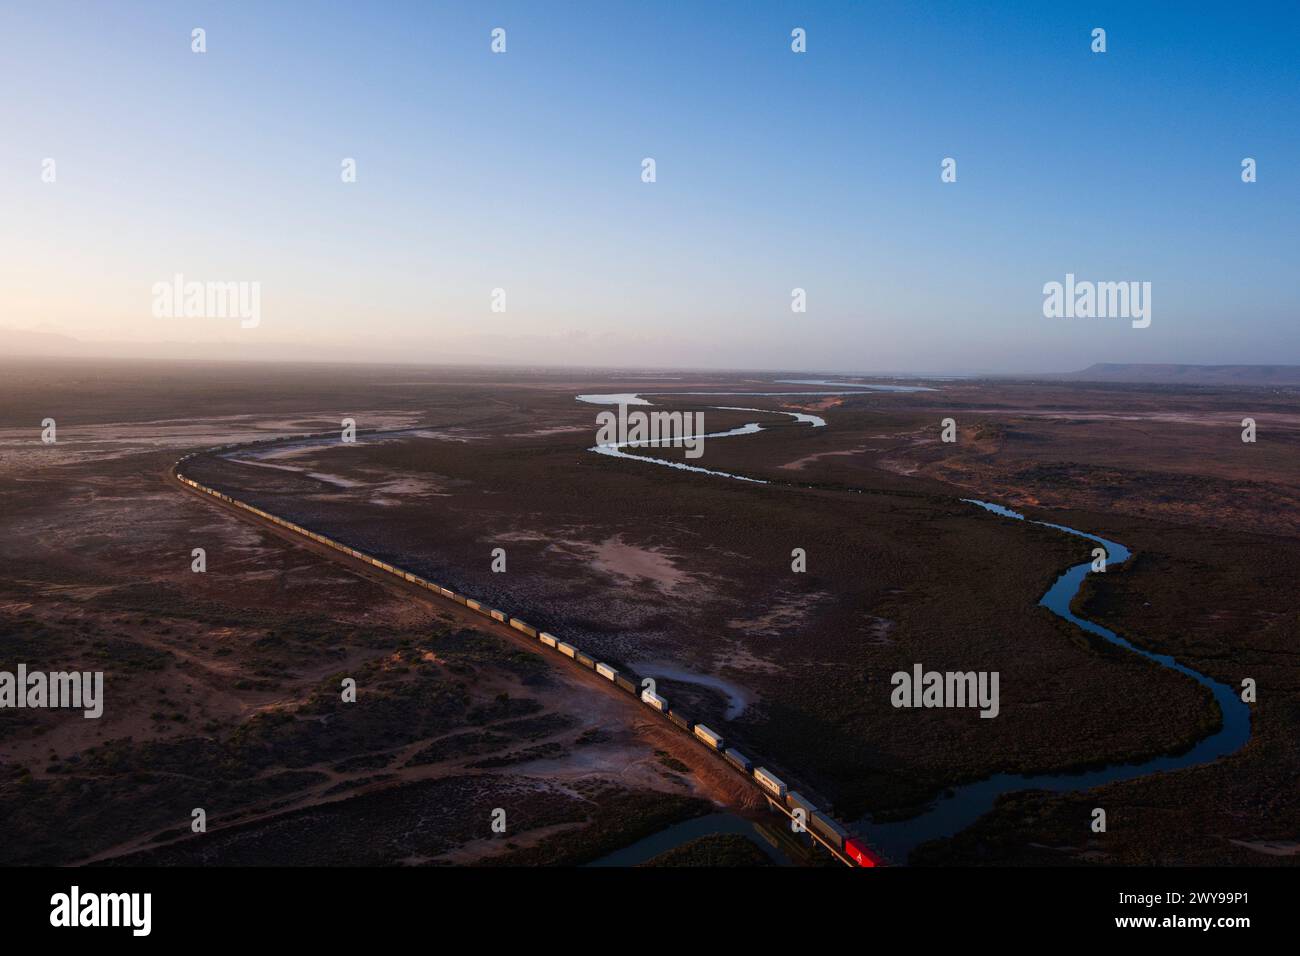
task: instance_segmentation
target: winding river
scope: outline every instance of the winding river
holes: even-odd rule
[[[903,861],[919,843],[956,834],[991,809],[998,796],[1014,791],[1033,790],[1072,792],[1164,771],[1177,770],[1204,764],[1238,751],[1250,738],[1250,709],[1229,686],[1196,671],[1168,655],[1155,653],[1136,646],[1100,624],[1075,616],[1070,606],[1092,568],[1091,560],[1065,570],[1038,603],[1073,625],[1142,657],[1189,677],[1210,690],[1222,714],[1221,728],[1182,753],[1160,756],[1140,762],[1111,764],[1095,770],[1072,773],[1030,775],[1000,774],[956,788],[914,818],[892,823],[876,823],[868,817],[860,821],[870,840],[891,857]],[[1105,550],[1107,568],[1126,561],[1132,553],[1121,544],[1066,526],[1032,519],[1002,506],[974,499],[961,499],[1003,517],[1051,528],[1099,545]]]
[[[1194,670],[1169,655],[1155,653],[1136,646],[1105,627],[1074,615],[1070,606],[1092,568],[1091,560],[1068,568],[1047,591],[1038,603],[1072,624],[1126,650],[1186,676],[1209,689],[1223,716],[1220,728],[1185,751],[1130,763],[1117,763],[1087,771],[1038,775],[998,774],[953,789],[912,818],[894,822],[876,822],[869,816],[856,822],[869,841],[899,863],[905,861],[915,847],[927,841],[951,836],[966,828],[991,809],[999,796],[1025,790],[1072,792],[1161,772],[1199,766],[1238,751],[1250,738],[1250,709],[1229,686]],[[877,386],[819,380],[787,380],[788,384],[841,386],[833,392],[669,392],[578,395],[578,400],[594,404],[615,405],[653,405],[643,395],[765,395],[770,396],[860,394],[862,390],[893,391],[933,391],[921,386]],[[1132,555],[1124,545],[1063,525],[1031,519],[1006,507],[975,499],[960,499],[1006,519],[1038,524],[1103,547],[1108,567],[1123,563]],[[592,452],[736,480],[767,484],[760,479],[692,466],[680,462],[627,453],[621,450],[631,444],[646,446],[668,444],[664,441],[597,445]],[[825,427],[825,420],[813,415],[773,410],[712,406],[721,409],[783,414],[816,427]],[[722,438],[754,433],[764,430],[756,421],[724,432],[708,434],[704,438]],[[661,839],[668,831],[651,839],[658,850],[668,848]],[[724,832],[735,832],[736,823],[728,818]],[[692,837],[700,835],[698,823],[689,830]]]

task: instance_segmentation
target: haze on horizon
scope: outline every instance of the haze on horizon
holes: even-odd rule
[[[890,3],[835,11],[770,3],[540,6],[525,4],[136,4],[111,12],[60,1],[0,11],[0,52],[21,89],[4,103],[0,195],[8,226],[0,240],[0,355],[784,369],[937,373],[1073,371],[1095,363],[1300,364],[1299,186],[1296,180],[1300,15],[1291,4],[1262,5],[1246,16],[1194,5],[1169,13],[1114,3],[1061,11],[1024,0],[994,9]],[[1045,319],[1041,287],[1070,273],[1094,281],[1150,281],[1152,325],[1138,330],[1122,319]],[[262,320],[155,318],[151,289],[179,274],[189,280],[258,282]],[[792,28],[807,30],[808,53],[790,52]],[[944,157],[957,159],[957,183],[939,182]],[[1090,31],[1107,29],[1107,53],[1090,52]],[[1258,182],[1241,182],[1242,157],[1258,161]],[[791,313],[791,289],[806,289],[807,314]],[[507,53],[489,51],[494,27],[507,30]],[[206,30],[207,53],[191,53],[192,28]],[[657,182],[641,182],[642,158],[655,158]],[[356,159],[357,182],[340,180],[343,159]],[[57,181],[41,181],[44,159],[57,161]],[[504,314],[490,310],[496,288],[508,295]]]

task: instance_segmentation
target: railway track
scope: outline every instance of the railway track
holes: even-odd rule
[[[863,841],[849,834],[840,824],[764,768],[755,766],[735,749],[727,747],[722,737],[670,707],[667,701],[649,689],[638,691],[640,680],[626,669],[617,669],[586,654],[574,646],[511,615],[474,598],[428,580],[322,534],[313,531],[187,477],[180,469],[199,453],[183,456],[167,472],[167,477],[183,489],[226,505],[236,512],[311,543],[335,555],[342,555],[370,569],[375,569],[508,628],[569,660],[575,666],[589,670],[644,704],[746,778],[763,795],[770,807],[788,816],[795,833],[803,833],[849,867],[873,867],[883,865],[885,860]]]

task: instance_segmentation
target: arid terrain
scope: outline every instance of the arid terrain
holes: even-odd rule
[[[518,634],[180,489],[166,473],[184,453],[192,478],[520,616],[606,661],[654,678],[661,692],[871,840],[871,822],[908,820],[951,788],[995,774],[1040,774],[1096,768],[1182,751],[1217,728],[1220,710],[1198,683],[1068,625],[1037,602],[1066,567],[1091,559],[1079,538],[990,514],[960,499],[979,498],[1126,544],[1135,557],[1088,580],[1074,611],[1233,687],[1256,680],[1249,744],[1222,761],[1067,794],[1009,793],[964,833],[916,847],[911,863],[1295,863],[1300,830],[1300,548],[1300,388],[973,380],[915,382],[928,392],[863,391],[781,375],[306,366],[71,364],[6,365],[0,393],[0,669],[104,670],[106,703],[99,721],[64,711],[0,710],[0,827],[6,863],[588,863],[685,819],[720,810],[762,820],[762,798],[743,777],[593,673],[559,665]],[[577,394],[637,393],[666,409],[702,412],[710,434],[757,422],[761,432],[705,440],[699,460],[671,447],[628,451],[758,480],[695,473],[593,453],[598,407]],[[988,721],[971,709],[900,710],[890,705],[891,675],[919,663],[929,670],[999,672],[1000,714]],[[687,842],[654,860],[659,865],[759,864],[752,847],[721,836]],[[1088,812],[1107,807],[1109,832],[1091,833]],[[190,833],[193,809],[206,810],[208,833]],[[1258,441],[1240,441],[1244,417],[1257,421]],[[57,421],[57,442],[41,443],[43,419]],[[340,700],[343,678],[357,681],[356,703]],[[191,571],[193,548],[205,549],[206,572]],[[953,418],[957,441],[941,441],[942,419]],[[341,441],[344,418],[356,421],[357,441]],[[496,809],[505,810],[506,833],[490,829]]]

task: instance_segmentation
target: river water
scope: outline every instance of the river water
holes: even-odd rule
[[[1032,775],[1000,774],[956,788],[912,819],[887,823],[873,822],[869,816],[858,823],[869,840],[897,862],[903,862],[914,848],[925,841],[955,835],[991,809],[997,797],[1010,792],[1026,790],[1072,792],[1155,773],[1197,766],[1237,752],[1250,738],[1250,709],[1230,687],[1178,662],[1174,657],[1142,649],[1097,623],[1075,616],[1070,606],[1092,568],[1091,560],[1067,569],[1046,592],[1039,603],[1070,623],[1140,656],[1185,675],[1210,690],[1222,714],[1222,727],[1181,754],[1165,755],[1133,763],[1115,763],[1098,769],[1074,773]],[[961,499],[1003,517],[1049,527],[1099,545],[1105,550],[1108,569],[1127,560],[1132,553],[1121,544],[1067,526],[1029,519],[1003,506],[973,499]]]
[[[1169,655],[1155,653],[1136,646],[1105,627],[1074,615],[1070,606],[1092,568],[1091,559],[1065,570],[1038,603],[1072,624],[1111,643],[1190,678],[1210,690],[1222,714],[1221,728],[1181,753],[1163,755],[1137,762],[1111,764],[1099,769],[1070,773],[1029,775],[999,774],[953,789],[912,818],[895,822],[875,822],[869,816],[857,821],[857,828],[875,846],[896,862],[905,862],[912,850],[923,842],[955,835],[991,809],[999,795],[1026,790],[1073,792],[1156,773],[1198,766],[1238,751],[1250,738],[1250,710],[1231,687],[1186,666]],[[651,849],[658,853],[708,832],[742,832],[753,824],[728,814],[716,814],[670,828],[626,849],[629,861]],[[822,380],[789,380],[789,384],[840,385],[836,392],[667,392],[576,396],[580,400],[596,404],[650,405],[643,395],[730,395],[851,394],[860,389],[886,391],[933,391],[925,387],[853,385]],[[1122,544],[1067,526],[1032,519],[1000,505],[974,499],[960,499],[1004,518],[1041,525],[1101,546],[1105,551],[1107,568],[1127,561],[1132,553]],[[758,479],[622,452],[623,445],[597,445],[593,452],[744,481],[765,483]],[[718,438],[761,432],[760,423],[753,423],[705,437]],[[781,412],[816,427],[825,427],[825,420],[801,413]],[[769,413],[776,411],[715,406],[721,408]],[[620,854],[611,854],[605,861],[621,862]]]
[[[765,836],[756,823],[730,813],[715,813],[678,823],[588,864],[595,867],[616,866],[634,866],[645,862],[667,851],[703,836],[733,833],[749,837],[776,865],[789,866],[793,862],[785,852]]]

